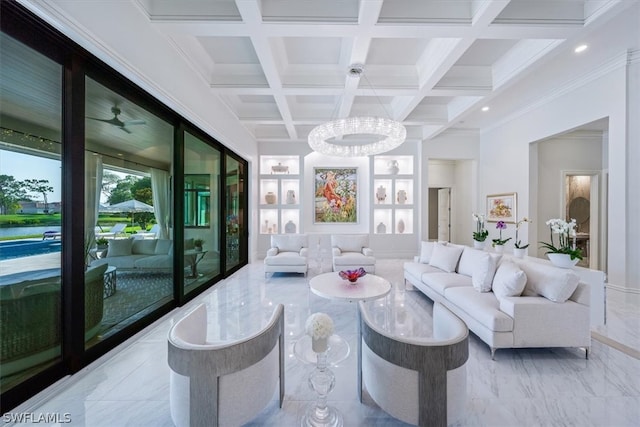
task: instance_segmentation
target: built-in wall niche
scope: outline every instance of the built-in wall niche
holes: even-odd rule
[[[281,228],[280,233],[295,234],[299,232],[299,222],[300,224],[299,209],[281,209]]]
[[[395,209],[395,234],[409,234],[413,233],[413,209]]]
[[[278,218],[278,209],[261,209],[260,212],[261,223],[260,226],[260,234],[277,234],[279,229]]]
[[[283,179],[281,182],[280,204],[297,205],[299,198],[300,194],[299,187],[299,180],[295,179],[291,180]]]
[[[392,209],[376,209],[374,212],[374,234],[391,234],[393,231],[393,224]]]
[[[394,196],[393,195],[393,183],[391,179],[374,179],[374,185],[373,192],[374,190],[373,200],[375,205],[389,205],[393,203]]]
[[[284,155],[271,156],[267,155],[262,155],[260,158],[260,173],[264,175],[269,174],[299,175],[300,171],[299,156],[295,155],[290,156]]]
[[[374,175],[411,175],[414,173],[413,168],[413,156],[375,156],[374,161]]]
[[[275,204],[280,203],[278,196],[278,180],[260,180],[260,193],[261,197],[260,204]]]
[[[413,179],[395,179],[395,185],[394,204],[403,205],[413,205],[415,195],[413,189]]]

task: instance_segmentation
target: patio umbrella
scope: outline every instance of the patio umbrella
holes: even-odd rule
[[[133,199],[132,199],[104,207],[107,212],[132,212],[132,226],[134,222],[134,214],[137,212],[154,212],[154,207],[143,202]]]

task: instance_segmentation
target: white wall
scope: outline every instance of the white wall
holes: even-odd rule
[[[610,64],[608,72],[575,89],[557,90],[558,95],[543,104],[481,134],[480,139],[481,151],[479,173],[481,195],[514,191],[518,193],[518,217],[528,216],[537,222],[549,219],[536,217],[536,207],[529,205],[544,198],[561,198],[560,194],[534,194],[536,198],[530,198],[530,178],[537,179],[538,171],[529,170],[531,143],[563,133],[602,118],[609,118],[608,163],[606,167],[609,171],[608,204],[608,279],[610,283],[638,291],[640,285],[640,278],[636,267],[632,267],[640,258],[637,240],[632,244],[628,243],[629,236],[638,234],[637,210],[631,211],[631,205],[637,207],[637,203],[627,204],[628,196],[637,198],[639,181],[638,173],[634,172],[635,181],[629,178],[627,165],[637,165],[640,161],[637,144],[640,121],[636,120],[627,121],[629,111],[627,99],[633,98],[632,103],[638,104],[637,65],[630,67],[634,74],[635,85],[627,85],[627,60]]]

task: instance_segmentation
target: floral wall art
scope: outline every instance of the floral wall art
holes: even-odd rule
[[[351,167],[336,167],[334,168],[314,168],[314,186],[315,190],[314,223],[357,223],[357,168]]]
[[[507,193],[503,194],[489,195],[487,197],[486,210],[487,208],[486,216],[486,220],[493,222],[502,221],[506,223],[515,223],[517,213],[516,211],[517,193]]]

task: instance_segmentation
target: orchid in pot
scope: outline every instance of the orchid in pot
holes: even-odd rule
[[[577,263],[582,257],[581,249],[576,248],[576,220],[572,219],[568,222],[561,219],[549,219],[546,223],[550,228],[550,243],[545,242],[541,242],[541,248],[548,249],[545,253],[554,264],[564,267],[571,267]],[[555,245],[554,238],[554,234],[558,234],[558,246]]]
[[[522,224],[532,222],[526,217],[517,222],[516,227],[515,237],[514,250],[514,255],[519,258],[523,258],[526,250],[529,246],[528,243],[523,245],[521,241],[518,237],[519,228]]]
[[[495,250],[501,253],[504,249],[504,245],[512,238],[502,239],[502,230],[506,229],[507,227],[506,223],[503,221],[498,221],[496,224],[496,229],[500,230],[499,231],[499,238],[497,239],[492,239],[492,246],[497,249]]]
[[[488,236],[489,232],[485,229],[484,224],[484,215],[475,213],[472,214],[473,219],[476,224],[476,230],[473,234],[474,246],[477,247],[483,247],[485,241]]]

